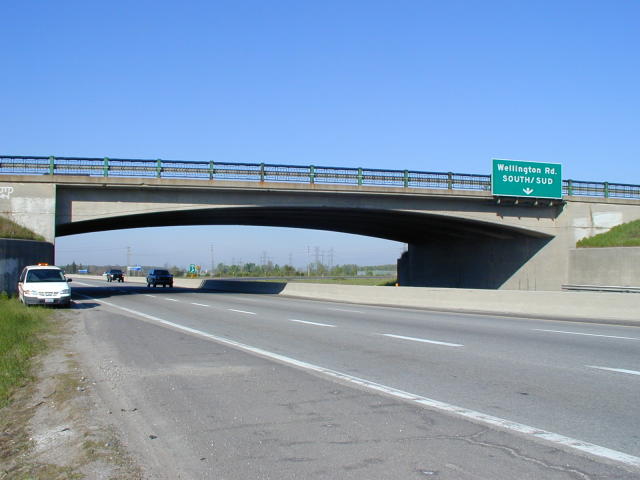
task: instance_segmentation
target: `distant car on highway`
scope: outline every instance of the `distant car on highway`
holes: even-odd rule
[[[168,270],[164,269],[153,269],[148,272],[146,279],[147,287],[155,287],[160,284],[164,287],[168,286],[173,288],[173,276]]]
[[[45,264],[26,266],[21,273],[18,282],[18,295],[21,302],[26,305],[52,305],[70,306],[71,292],[68,283],[72,280],[66,278],[62,269],[58,267]]]
[[[121,269],[111,269],[104,273],[106,277],[107,282],[114,282],[112,281],[124,282],[124,275]]]

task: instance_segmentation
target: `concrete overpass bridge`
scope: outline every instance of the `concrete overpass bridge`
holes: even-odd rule
[[[408,251],[398,260],[399,278],[402,285],[537,290],[556,290],[567,281],[569,252],[579,238],[608,230],[615,225],[640,218],[640,186],[565,180],[563,200],[544,200],[495,197],[490,192],[491,176],[446,173],[305,166],[142,160],[36,157],[0,157],[0,214],[42,235],[49,242],[54,243],[57,236],[126,228],[184,225],[253,225],[319,229],[377,237],[408,243]]]

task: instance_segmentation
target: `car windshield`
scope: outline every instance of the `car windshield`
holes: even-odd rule
[[[170,273],[166,270],[155,270],[155,274],[158,275],[169,275]]]
[[[116,269],[112,269],[114,270],[111,270],[107,273],[114,274],[121,274],[122,272],[123,271]]]
[[[28,273],[26,278],[27,282],[67,282],[62,271],[57,269],[38,269],[36,270],[30,270]]]

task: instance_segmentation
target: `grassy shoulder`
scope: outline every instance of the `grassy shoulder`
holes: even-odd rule
[[[18,386],[23,385],[31,379],[30,374],[33,358],[44,351],[47,343],[42,339],[44,334],[50,329],[50,325],[47,321],[52,312],[43,308],[26,308],[15,298],[9,298],[5,295],[0,295],[0,409],[8,404],[13,390]]]
[[[26,228],[21,226],[14,222],[4,217],[0,217],[0,238],[21,239],[25,240],[29,240],[44,241],[44,238],[41,236],[36,234],[30,230]]]
[[[122,444],[117,433],[101,415],[97,397],[76,354],[70,349],[76,317],[68,310],[55,311],[41,307],[26,308],[15,299],[0,296],[0,405],[0,479],[31,480],[79,480],[83,478],[108,478],[112,480],[141,480],[144,476]]]
[[[583,239],[577,242],[576,246],[579,248],[617,247],[627,247],[640,246],[640,220],[636,220],[615,227],[607,232]]]

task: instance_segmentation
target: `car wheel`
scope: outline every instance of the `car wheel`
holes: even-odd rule
[[[150,288],[151,285],[149,285],[151,284],[147,282],[147,288]]]

